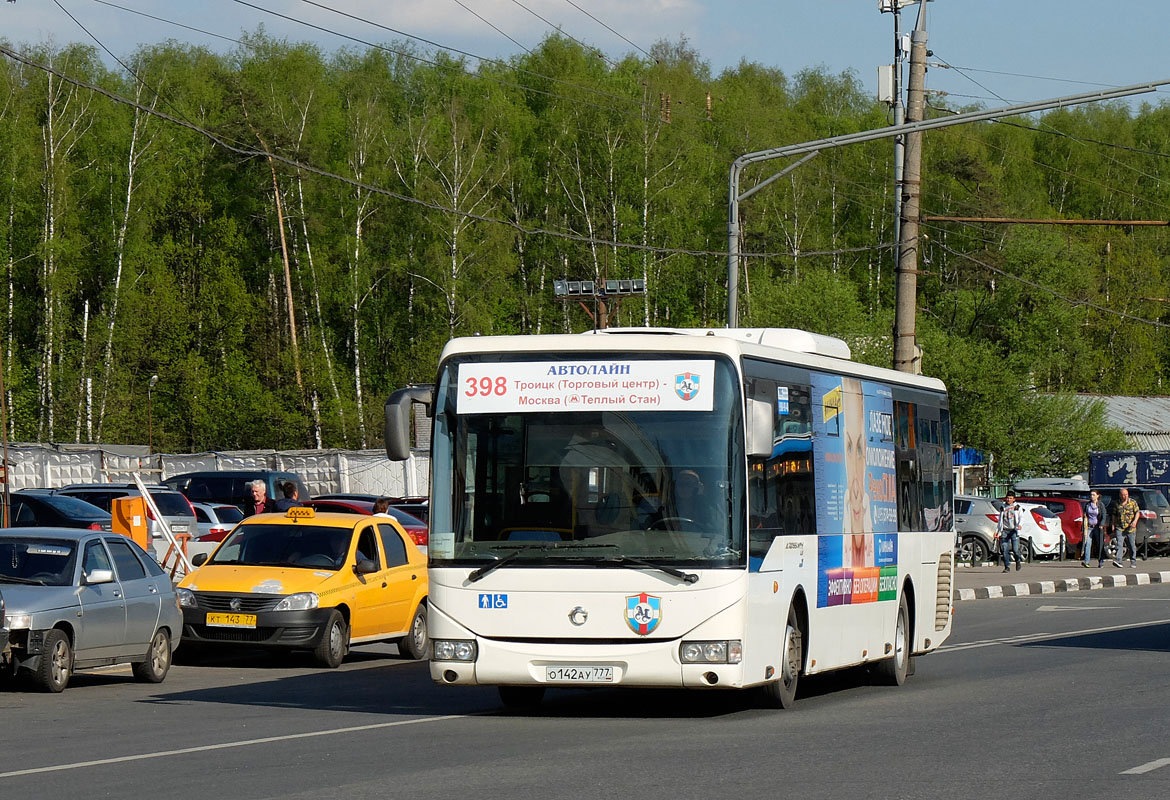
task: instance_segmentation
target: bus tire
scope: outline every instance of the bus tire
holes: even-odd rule
[[[894,686],[899,686],[903,685],[909,673],[909,667],[911,655],[910,630],[910,623],[907,602],[904,594],[899,601],[893,646],[893,655],[879,663],[877,667],[877,674],[883,684]]]
[[[545,691],[544,687],[538,686],[499,686],[498,690],[501,701],[506,708],[513,710],[532,710],[541,704]]]
[[[803,634],[800,628],[795,608],[789,607],[783,640],[781,645],[780,660],[777,679],[762,686],[762,692],[766,705],[771,708],[788,709],[794,705],[796,693],[800,675],[803,670],[804,651],[803,644]]]

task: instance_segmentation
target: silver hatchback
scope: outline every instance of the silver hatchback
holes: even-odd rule
[[[981,562],[987,561],[995,551],[995,537],[998,526],[999,514],[1004,502],[996,499],[971,495],[955,495],[954,500],[954,522],[956,534],[957,558],[960,563]]]
[[[182,616],[173,586],[159,565],[129,538],[115,534],[75,529],[38,528],[34,529],[0,529],[0,583],[5,601],[4,624],[9,630],[8,644],[0,652],[0,668],[10,675],[28,674],[37,687],[53,693],[63,691],[75,669],[130,662],[136,679],[157,684],[166,677],[182,633]]]

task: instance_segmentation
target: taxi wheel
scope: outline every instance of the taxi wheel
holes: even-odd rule
[[[163,629],[158,629],[148,648],[144,661],[132,663],[133,672],[136,679],[142,682],[151,683],[161,683],[165,678],[171,665],[172,655],[169,633]]]
[[[400,638],[397,642],[400,654],[405,657],[416,660],[426,657],[429,646],[429,640],[427,632],[427,616],[426,607],[420,604],[412,621],[409,635]]]
[[[338,611],[332,610],[325,626],[325,632],[315,649],[314,656],[318,663],[328,668],[337,668],[342,662],[348,650],[349,640],[349,631],[344,619]]]

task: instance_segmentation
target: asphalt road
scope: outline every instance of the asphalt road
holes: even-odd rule
[[[0,797],[347,798],[680,798],[741,797],[758,798],[1152,798],[1170,791],[1170,743],[1164,719],[1170,696],[1170,585],[973,602],[958,605],[955,633],[940,652],[916,661],[917,673],[901,688],[876,686],[864,669],[806,681],[794,711],[756,709],[747,694],[599,690],[550,692],[540,712],[525,716],[503,712],[492,689],[453,689],[432,685],[425,664],[401,660],[392,646],[358,649],[337,672],[317,669],[307,660],[248,655],[198,666],[176,666],[161,686],[136,684],[126,669],[81,673],[62,695],[0,691]]]

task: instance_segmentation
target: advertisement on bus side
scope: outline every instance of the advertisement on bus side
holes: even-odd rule
[[[892,393],[885,385],[853,378],[812,374],[812,393],[816,505],[818,540],[818,607],[864,603],[896,598],[897,577],[897,491],[892,421]]]

